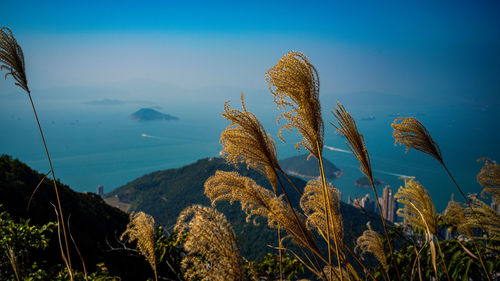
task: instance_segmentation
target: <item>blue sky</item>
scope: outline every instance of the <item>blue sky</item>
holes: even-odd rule
[[[265,90],[264,72],[289,50],[303,51],[319,70],[323,95],[343,95],[359,92],[378,92],[414,98],[448,100],[484,104],[500,104],[500,16],[500,4],[496,1],[354,1],[343,2],[297,1],[230,1],[226,2],[192,1],[7,1],[0,10],[1,26],[10,26],[24,50],[30,84],[33,89],[48,89],[64,87],[111,87],[125,88],[131,85],[148,88],[150,98],[155,96],[153,85],[187,88],[216,88],[224,87],[236,90]],[[1,97],[15,90],[9,83],[0,83]]]

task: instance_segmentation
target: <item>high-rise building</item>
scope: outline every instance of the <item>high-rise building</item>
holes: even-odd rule
[[[374,200],[372,200],[369,194],[366,194],[361,200],[360,204],[366,211],[373,212],[374,210],[374,204],[375,204]]]
[[[372,212],[374,211],[375,201],[371,199],[370,195],[368,194],[361,198],[354,198],[353,200],[351,196],[349,196],[348,201],[349,204],[353,206],[358,208],[362,208],[366,210],[367,211]]]
[[[491,205],[490,205],[493,210],[499,214],[500,214],[500,203],[498,199],[497,201],[494,197],[494,199],[492,199]]]
[[[395,199],[393,197],[392,190],[388,184],[383,190],[383,195],[379,199],[379,203],[381,206],[382,211],[382,215],[387,221],[394,222],[396,221],[396,211],[397,203]]]
[[[104,186],[102,185],[98,185],[97,188],[97,193],[96,191],[97,195],[99,195],[101,197],[103,197],[104,193]]]

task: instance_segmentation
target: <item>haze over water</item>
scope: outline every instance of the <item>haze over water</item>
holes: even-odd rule
[[[330,113],[338,99],[353,114],[366,141],[376,178],[385,181],[395,190],[402,182],[394,174],[416,176],[429,191],[439,210],[443,209],[451,194],[457,191],[435,159],[414,150],[405,155],[403,147],[394,147],[390,123],[396,118],[388,115],[416,116],[428,129],[441,148],[446,164],[467,192],[480,192],[475,177],[482,165],[475,160],[484,156],[500,161],[499,140],[500,94],[500,24],[498,3],[436,3],[408,2],[348,4],[325,2],[304,3],[280,2],[223,3],[216,5],[195,2],[187,4],[122,2],[118,5],[111,3],[47,3],[10,1],[0,11],[1,25],[10,27],[24,51],[29,82],[55,166],[56,176],[76,190],[93,192],[98,184],[103,184],[107,192],[149,172],[183,166],[201,158],[217,156],[220,150],[219,135],[227,124],[220,115],[225,101],[231,99],[233,107],[239,108],[239,93],[245,92],[248,109],[257,115],[277,143],[280,158],[296,155],[293,145],[297,138],[295,133],[286,133],[287,145],[277,139],[276,110],[264,79],[265,72],[290,50],[302,51],[318,69],[321,85],[321,98],[326,130],[326,145],[344,150],[348,148],[327,122],[334,121]],[[0,153],[10,154],[43,173],[49,169],[27,97],[9,79],[0,81]],[[344,171],[344,176],[334,182],[342,190],[344,201],[350,195],[363,196],[369,190],[355,187],[353,182],[361,175],[354,157],[347,153],[325,150],[325,157]],[[179,121],[136,122],[127,117],[140,108],[159,106],[159,111],[179,117]],[[84,102],[111,99],[125,102],[117,105],[91,105]],[[373,115],[376,120],[361,120]]]

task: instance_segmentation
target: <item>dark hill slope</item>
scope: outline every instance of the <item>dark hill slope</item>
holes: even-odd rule
[[[130,211],[143,211],[152,215],[164,225],[170,226],[174,224],[180,212],[186,207],[195,204],[210,205],[210,200],[204,196],[204,183],[207,178],[215,174],[217,170],[231,171],[236,170],[241,174],[254,179],[260,186],[269,187],[267,179],[253,170],[248,170],[242,165],[238,170],[220,158],[208,158],[180,168],[154,172],[139,178],[105,195],[108,198],[118,197],[120,200],[131,204]],[[249,259],[260,257],[266,252],[273,251],[266,245],[276,245],[277,236],[276,231],[269,230],[265,221],[260,220],[261,225],[257,227],[245,222],[245,216],[237,202],[232,206],[225,202],[217,205],[217,209],[225,214],[231,223],[237,236],[239,237],[242,254]],[[341,212],[343,216],[345,229],[345,239],[350,245],[366,228],[365,224],[369,219],[360,210],[346,204],[342,203]],[[297,208],[299,197],[294,189],[287,184],[285,185]],[[301,189],[305,186],[306,182],[297,178],[292,178],[296,185]],[[379,222],[375,221],[371,223],[375,228],[379,228]],[[287,183],[285,179],[281,182]]]
[[[142,259],[133,259],[122,251],[111,251],[108,242],[115,247],[119,246],[116,238],[124,231],[128,222],[128,215],[121,211],[106,204],[99,196],[92,194],[75,192],[66,185],[58,182],[59,191],[64,215],[66,220],[70,217],[71,232],[81,252],[89,271],[95,271],[95,264],[105,262],[111,274],[122,275],[122,280],[140,280],[131,275],[134,271],[143,272],[148,270],[147,264]],[[44,176],[33,170],[25,164],[6,155],[1,155],[0,160],[0,205],[3,205],[1,209],[10,213],[13,218],[17,220],[21,218],[28,219],[34,224],[41,225],[57,219],[52,204],[56,204],[54,188],[51,180],[45,179],[33,197],[29,210],[27,210],[28,201],[34,189]],[[49,266],[62,263],[56,235],[54,235],[48,248],[38,260],[47,260]],[[80,260],[73,248],[71,258],[73,266],[81,269]]]

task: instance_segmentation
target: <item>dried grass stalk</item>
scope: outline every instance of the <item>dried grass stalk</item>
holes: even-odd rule
[[[211,201],[214,207],[217,201],[228,200],[231,204],[235,201],[239,201],[243,210],[247,215],[247,222],[251,221],[256,224],[259,217],[267,219],[268,226],[272,228],[278,229],[278,226],[286,230],[290,237],[299,244],[308,247],[315,247],[311,245],[312,237],[311,232],[305,231],[305,225],[303,216],[298,215],[296,220],[294,215],[294,211],[283,199],[283,195],[278,197],[269,190],[257,185],[254,180],[240,175],[236,172],[231,172],[217,171],[215,175],[209,178],[205,183],[205,194]]]
[[[266,78],[270,92],[274,95],[274,101],[279,109],[286,110],[276,118],[278,122],[283,117],[287,123],[279,130],[279,136],[282,141],[285,141],[282,136],[283,129],[290,130],[295,127],[303,137],[302,142],[295,144],[298,151],[301,145],[306,149],[314,156],[319,159],[321,153],[317,147],[322,150],[323,146],[324,126],[319,99],[319,80],[317,71],[305,55],[299,52],[291,51],[278,61],[276,65],[267,71]]]
[[[340,132],[346,139],[346,144],[357,159],[361,166],[360,167],[361,172],[365,174],[369,180],[373,183],[372,169],[369,155],[367,151],[363,135],[359,133],[355,121],[349,113],[345,109],[343,105],[337,102],[337,107],[333,113],[334,117],[338,120],[338,126],[332,123],[331,123],[336,129],[336,131]]]
[[[318,180],[312,180],[307,183],[300,201],[300,205],[306,217],[306,225],[309,230],[315,229],[319,233],[325,237],[328,228],[330,232],[329,238],[335,237],[337,241],[336,242],[341,248],[343,237],[343,222],[339,210],[340,204],[338,196],[338,190],[334,188],[332,184],[328,182],[328,199],[331,207],[329,217],[332,219],[328,220],[331,226],[327,227],[327,223],[325,205],[323,193],[323,188],[321,182]]]
[[[409,148],[413,148],[431,156],[438,160],[442,165],[444,165],[442,157],[441,152],[438,145],[432,138],[430,134],[427,130],[417,119],[413,117],[409,117],[405,118],[400,117],[395,119],[391,126],[392,126],[393,130],[393,136],[395,139],[395,145],[399,144],[406,146],[406,152]]]
[[[388,267],[385,251],[383,237],[371,228],[370,222],[367,222],[367,230],[365,230],[361,236],[357,238],[356,242],[355,251],[359,251],[362,257],[365,253],[370,253],[375,256],[375,257],[383,267],[387,273]]]
[[[215,209],[198,205],[194,205],[183,210],[179,216],[174,230],[180,234],[187,233],[186,239],[184,243],[184,248],[188,254],[182,259],[182,266],[185,270],[184,277],[188,280],[215,281],[244,280],[244,271],[236,242],[235,235],[229,223],[223,214],[219,213]]]
[[[239,173],[235,172],[216,171],[215,175],[206,180],[205,185],[205,194],[211,201],[213,207],[219,201],[227,200],[232,204],[236,201],[240,202],[242,210],[247,214],[246,221],[258,225],[257,218],[262,217],[267,218],[270,208],[271,200],[276,197],[271,191],[256,184],[252,179],[239,175]]]
[[[399,188],[398,192],[394,195],[399,203],[403,204],[403,208],[397,209],[397,214],[403,217],[406,223],[407,223],[415,228],[425,231],[427,227],[433,235],[437,235],[437,215],[435,207],[427,190],[416,180],[405,178],[405,186]]]
[[[490,159],[486,158],[482,158],[477,161],[484,161],[484,164],[480,172],[477,176],[477,180],[479,184],[483,186],[484,188],[481,193],[482,198],[486,198],[485,194],[487,193],[491,196],[493,201],[500,202],[500,165],[494,161]]]
[[[5,80],[10,74],[16,81],[15,85],[19,86],[28,93],[30,92],[27,81],[23,51],[17,42],[11,31],[9,27],[4,27],[0,29],[0,71],[6,68]]]
[[[277,181],[275,171],[280,169],[275,144],[271,136],[267,134],[260,122],[251,112],[247,111],[244,101],[244,97],[242,92],[241,99],[243,111],[230,108],[229,101],[225,103],[223,116],[231,122],[226,129],[221,134],[220,142],[223,148],[222,153],[223,157],[229,162],[235,164],[243,162],[247,163],[247,168],[253,168],[268,178],[275,193]]]
[[[0,29],[0,71],[4,69],[6,70],[5,79],[10,75],[15,79],[15,84],[27,92],[35,117],[46,153],[52,175],[52,181],[54,186],[58,207],[58,221],[62,228],[65,248],[63,249],[61,240],[60,240],[62,259],[69,273],[70,280],[74,280],[73,275],[71,262],[71,258],[66,230],[66,223],[64,219],[56,181],[56,178],[44,136],[30,92],[27,81],[24,57],[22,49],[8,27],[4,27]],[[58,233],[60,230],[58,227]]]
[[[462,204],[453,200],[453,194],[452,197],[443,213],[443,218],[446,223],[450,225],[454,228],[460,233],[467,234],[470,238],[473,234],[471,228],[467,224],[465,209]]]
[[[155,243],[154,234],[154,221],[153,217],[142,212],[136,213],[130,213],[130,221],[127,226],[127,229],[123,233],[120,238],[122,240],[126,239],[129,243],[137,242],[137,247],[140,252],[146,259],[152,268],[155,275],[155,280],[157,280],[157,275],[156,258],[154,248]]]
[[[484,231],[488,232],[489,239],[493,242],[496,243],[500,242],[500,214],[498,213],[485,203],[479,199],[475,196],[470,195],[469,198],[470,198],[471,206],[466,209],[466,221],[465,226],[472,228],[480,228]]]

